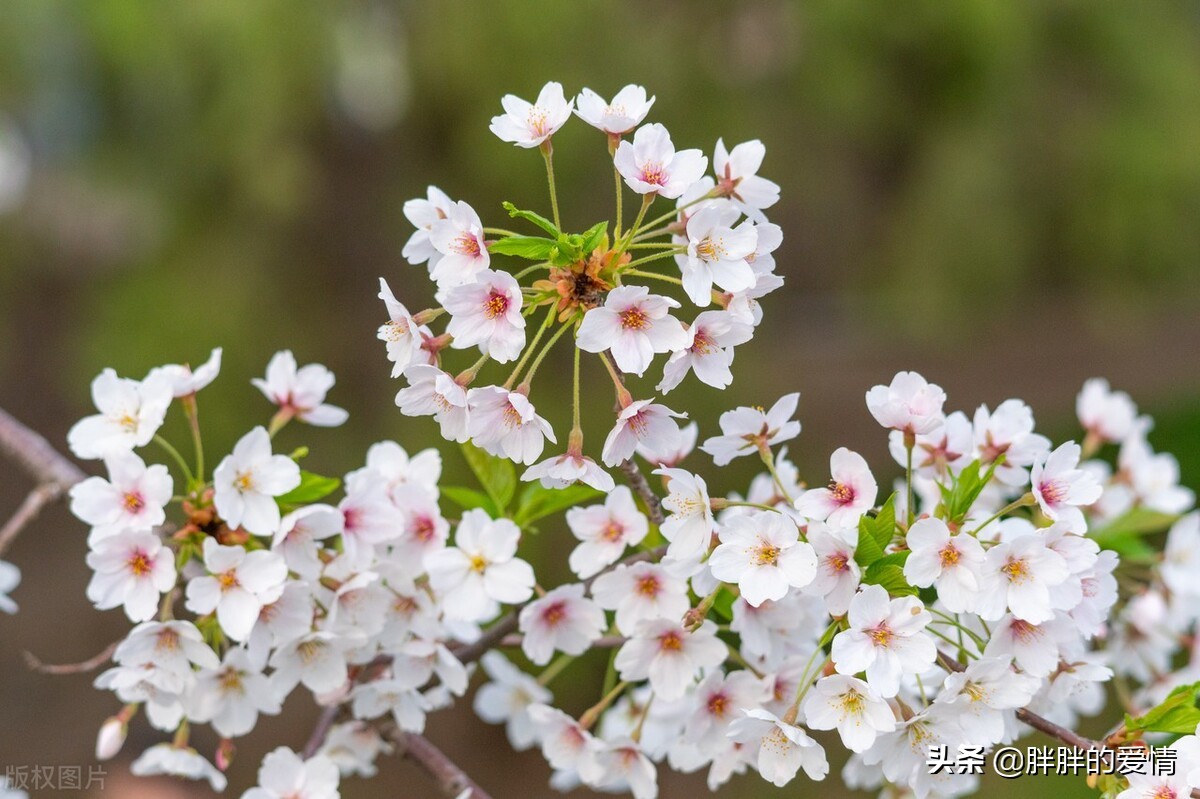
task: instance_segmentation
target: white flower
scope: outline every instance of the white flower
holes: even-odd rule
[[[645,118],[655,101],[655,97],[647,98],[647,93],[644,87],[632,84],[624,87],[614,96],[611,103],[607,102],[599,95],[590,89],[584,88],[575,100],[575,114],[592,126],[613,136],[623,135],[637,127]]]
[[[173,397],[171,381],[162,375],[140,382],[126,378],[120,378],[113,369],[105,369],[92,383],[91,390],[93,401],[99,413],[82,419],[71,428],[67,437],[69,447],[77,457],[85,459],[99,459],[131,450],[148,444],[163,422],[168,407]]]
[[[738,320],[731,312],[723,311],[701,311],[686,330],[691,340],[687,347],[673,352],[664,367],[664,374],[656,390],[666,393],[678,386],[691,370],[702,383],[721,389],[726,387],[734,380],[730,368],[734,358],[734,347],[750,340],[753,335],[753,327],[749,324]]]
[[[340,775],[337,765],[327,757],[317,755],[306,761],[287,747],[279,747],[265,756],[258,773],[258,786],[245,792],[241,799],[339,799],[340,794],[338,790]]]
[[[646,755],[639,744],[628,737],[620,737],[609,740],[599,740],[592,755],[599,776],[584,780],[599,789],[609,791],[630,792],[635,799],[654,799],[658,796],[657,774],[654,764]]]
[[[341,533],[343,528],[343,514],[334,507],[322,504],[315,504],[302,507],[283,517],[270,548],[282,555],[290,570],[307,579],[318,578],[323,565],[319,557],[320,542]]]
[[[866,403],[872,415],[883,427],[917,435],[929,434],[942,425],[944,419],[942,408],[946,398],[945,394],[939,386],[929,383],[917,372],[898,372],[889,386],[877,385],[866,393]]]
[[[929,434],[916,436],[913,451],[913,469],[916,476],[945,480],[950,474],[955,474],[970,461],[975,452],[974,432],[971,421],[960,411],[955,411],[947,416],[942,427]],[[907,451],[904,445],[905,434],[898,430],[890,430],[889,435],[889,451],[897,464],[904,468],[907,463]]]
[[[380,753],[392,753],[393,747],[383,739],[375,728],[360,721],[351,721],[333,726],[317,754],[327,757],[335,763],[344,776],[357,775],[368,778],[373,776],[378,772],[374,762]]]
[[[455,202],[435,186],[427,186],[427,199],[411,199],[405,202],[403,208],[404,215],[416,229],[406,243],[401,255],[413,265],[429,262],[431,271],[440,255],[434,248],[430,238],[431,227],[439,220],[447,218]]]
[[[569,655],[579,655],[588,650],[591,643],[602,634],[608,623],[603,610],[593,601],[584,597],[584,585],[576,583],[559,586],[522,608],[519,615],[519,628],[523,635],[521,649],[534,664],[545,665],[556,650]]]
[[[898,693],[902,674],[922,672],[934,663],[936,650],[932,639],[922,631],[933,618],[916,597],[908,596],[889,600],[888,592],[880,585],[866,585],[850,602],[848,612],[849,629],[834,636],[831,653],[837,673],[852,675],[865,671],[868,683],[883,697],[890,698]]]
[[[565,100],[562,84],[550,81],[541,90],[534,104],[510,94],[503,97],[501,103],[505,113],[492,118],[490,130],[502,140],[523,148],[532,148],[540,146],[562,127],[572,113],[574,102]]]
[[[1031,702],[1041,685],[1041,679],[1014,671],[1009,658],[984,657],[970,663],[964,672],[953,672],[948,675],[936,700],[939,704],[946,704],[959,708],[958,722],[973,742],[999,743],[1005,736],[1005,711],[1025,707]]]
[[[548,422],[539,415],[524,393],[495,386],[470,389],[468,400],[470,410],[469,431],[473,443],[491,454],[525,464],[532,464],[541,456],[546,439],[556,443],[554,431]]]
[[[380,277],[380,287],[379,298],[383,300],[389,317],[388,321],[378,328],[377,338],[385,342],[388,360],[394,364],[390,375],[394,378],[400,376],[406,367],[415,362],[429,362],[433,357],[429,351],[422,348],[425,338],[431,336],[431,332],[427,327],[418,325],[405,306],[398,301],[385,280]]]
[[[695,449],[699,428],[697,423],[691,422],[681,427],[677,427],[676,434],[669,448],[652,449],[639,443],[636,448],[636,452],[653,465],[660,467],[674,467],[678,465]]]
[[[652,398],[647,400],[635,400],[623,408],[618,415],[617,423],[607,436],[602,452],[602,463],[614,468],[632,456],[639,446],[644,446],[654,451],[671,451],[679,445],[680,433],[678,425],[671,418],[686,418],[686,414],[676,413],[664,405],[658,404]]]
[[[539,480],[544,488],[561,489],[578,482],[585,484],[603,492],[612,491],[615,484],[611,476],[597,465],[592,459],[577,452],[568,451],[562,455],[551,457],[525,470],[521,477],[523,481]]]
[[[235,446],[231,454],[223,459],[213,473],[214,503],[217,511],[231,528],[241,527],[257,535],[274,535],[280,524],[280,510],[274,498],[295,488],[301,483],[299,466],[287,456],[272,454],[270,437],[264,427],[258,426],[242,437]]]
[[[975,413],[973,428],[974,442],[984,465],[994,464],[1002,454],[1005,460],[997,466],[994,474],[997,479],[1009,486],[1022,486],[1028,479],[1028,467],[1049,451],[1050,443],[1047,438],[1034,432],[1034,421],[1031,409],[1022,400],[1010,399],[1001,403],[994,412],[989,412],[987,405],[981,405]]]
[[[1137,407],[1129,395],[1121,391],[1112,391],[1107,380],[1100,378],[1093,378],[1085,382],[1076,400],[1076,410],[1079,421],[1087,432],[1105,442],[1120,442],[1133,433],[1137,416]]]
[[[404,374],[409,383],[408,387],[399,391],[396,396],[396,403],[403,414],[410,416],[432,415],[439,421],[442,436],[447,440],[463,443],[469,439],[469,407],[466,389],[457,383],[453,376],[432,365],[416,364],[404,369]]]
[[[1078,468],[1081,451],[1080,446],[1074,442],[1065,442],[1047,456],[1039,456],[1033,465],[1031,476],[1032,490],[1042,511],[1048,518],[1061,523],[1071,532],[1081,534],[1087,531],[1086,521],[1079,506],[1087,506],[1097,501],[1103,492],[1094,474]]]
[[[214,612],[223,631],[234,641],[245,641],[258,618],[263,606],[272,603],[281,596],[287,576],[287,567],[282,557],[276,553],[264,550],[248,552],[241,546],[222,546],[212,538],[205,538],[203,551],[204,563],[210,575],[196,577],[189,581],[186,593],[188,610],[201,615]]]
[[[668,199],[676,199],[702,177],[707,167],[707,158],[696,148],[676,152],[667,129],[660,124],[652,123],[641,127],[635,132],[632,143],[622,140],[614,155],[614,165],[629,187],[635,192],[641,194],[657,194]]]
[[[93,542],[116,534],[124,530],[151,530],[165,521],[165,507],[173,495],[173,482],[166,465],[154,464],[149,467],[134,452],[124,452],[105,458],[105,464],[110,478],[90,477],[70,488],[71,513],[94,528],[91,538]]]
[[[758,453],[762,449],[794,438],[801,432],[800,422],[791,419],[796,410],[800,395],[798,392],[784,395],[767,412],[758,407],[741,407],[722,413],[719,421],[722,435],[708,439],[701,444],[701,450],[709,454],[717,466],[724,466],[737,457]]]
[[[670,514],[661,526],[661,532],[670,543],[667,554],[672,560],[685,560],[698,558],[708,551],[712,534],[716,528],[706,484],[703,478],[681,469],[664,468],[654,471],[668,480],[668,494],[661,503]]]
[[[148,621],[157,613],[160,595],[175,587],[176,573],[173,553],[151,532],[126,531],[95,541],[87,557],[87,564],[95,572],[87,588],[87,596],[100,611],[123,605],[127,616],[134,622]]]
[[[364,566],[369,563],[375,547],[397,539],[404,533],[403,516],[389,495],[382,476],[377,473],[369,473],[358,479],[347,481],[347,493],[337,506],[342,516],[341,531],[345,554],[355,565]]]
[[[753,744],[757,750],[756,766],[761,776],[777,787],[782,787],[790,782],[802,767],[810,779],[820,781],[827,775],[829,768],[823,748],[800,727],[788,723],[766,710],[754,709],[746,712],[745,717],[735,720],[730,726],[728,734],[732,740],[745,744]]]
[[[747,220],[735,228],[734,224],[740,215],[735,207],[708,206],[697,211],[689,218],[685,229],[687,253],[678,255],[675,259],[681,270],[684,290],[696,305],[705,307],[711,304],[713,284],[728,292],[746,291],[756,284],[756,276],[747,259],[752,258],[757,246],[757,231],[753,223]]]
[[[989,620],[999,619],[1004,613],[1006,607],[1019,619],[1036,624],[1050,620],[1054,615],[1050,590],[1070,578],[1070,572],[1062,556],[1047,546],[1041,532],[1031,532],[993,546],[986,554],[983,566],[983,578],[975,610],[982,617]]]
[[[795,503],[796,511],[806,518],[823,521],[834,527],[846,527],[855,526],[863,515],[875,505],[878,487],[867,463],[862,456],[842,446],[832,454],[830,461],[831,480],[828,487],[809,490],[799,497]]]
[[[328,427],[339,426],[347,420],[348,414],[344,409],[325,403],[326,395],[335,383],[335,375],[322,364],[310,364],[298,368],[294,355],[288,349],[276,353],[268,364],[265,379],[254,378],[251,382],[286,415],[315,426]]]
[[[499,364],[513,360],[521,354],[525,344],[525,319],[521,312],[522,304],[521,289],[515,278],[507,272],[485,270],[476,276],[476,282],[451,288],[446,293],[444,307],[451,317],[446,330],[453,337],[452,348],[461,349],[478,345],[481,352],[488,355]]]
[[[806,594],[823,597],[829,613],[835,615],[845,614],[858,587],[861,570],[854,558],[858,532],[856,528],[848,528],[844,531],[831,528],[821,522],[811,522],[807,528],[807,538],[817,556],[817,568],[815,577],[810,584],[803,589]]]
[[[435,265],[431,259],[430,277],[443,289],[469,284],[475,281],[477,275],[490,267],[490,256],[484,237],[482,222],[474,209],[466,202],[458,201],[450,210],[446,218],[433,222],[430,233],[431,244],[439,255]]]
[[[425,727],[427,712],[433,708],[433,703],[417,690],[410,679],[383,678],[355,687],[353,691],[353,712],[356,718],[368,719],[390,714],[398,727],[405,732],[422,733]]]
[[[713,161],[718,190],[725,196],[729,197],[745,210],[761,210],[773,205],[779,200],[780,188],[776,183],[756,175],[765,156],[765,146],[757,139],[738,144],[731,151],[727,151],[722,139],[717,140]]]
[[[725,733],[732,722],[741,717],[746,710],[757,708],[769,698],[770,692],[765,683],[748,671],[743,670],[727,673],[715,669],[698,685],[690,704],[694,709],[687,721],[684,736],[686,740],[697,745],[703,754],[714,754],[729,743]]]
[[[1163,563],[1160,568],[1163,581],[1172,591],[1189,596],[1200,595],[1200,512],[1192,512],[1176,521],[1169,530],[1164,549]]]
[[[16,613],[18,608],[16,603],[12,600],[9,594],[18,587],[21,581],[21,574],[19,568],[13,564],[0,560],[0,611],[10,614]]]
[[[1117,794],[1114,799],[1184,799],[1190,796],[1193,789],[1191,784],[1185,775],[1158,775],[1133,772],[1127,775],[1129,787]]]
[[[985,552],[977,539],[967,534],[952,535],[945,522],[936,518],[922,518],[913,523],[906,536],[906,543],[911,551],[902,568],[906,579],[913,586],[928,587],[936,583],[939,598],[948,610],[955,613],[972,612],[981,584]]]
[[[526,601],[533,593],[534,573],[528,563],[515,557],[521,531],[508,519],[493,520],[481,509],[473,509],[464,513],[455,535],[455,545],[429,555],[425,561],[432,588],[443,596],[443,608],[448,617],[470,621],[481,621],[494,616],[498,603],[514,604]]]
[[[800,588],[812,582],[817,570],[817,557],[811,545],[799,541],[799,532],[791,519],[777,512],[763,511],[735,515],[723,523],[720,532],[721,543],[713,552],[708,561],[714,577],[725,583],[737,584],[742,597],[754,608],[766,601],[782,599],[791,588]]]
[[[549,703],[553,698],[551,692],[533,677],[517,668],[512,662],[498,651],[493,650],[485,653],[479,662],[491,681],[481,685],[475,694],[473,705],[476,714],[488,724],[506,724],[506,732],[510,743],[515,750],[523,751],[537,743],[538,731],[529,713],[531,705]]]
[[[193,395],[211,383],[218,375],[221,367],[222,349],[217,347],[211,351],[209,359],[194,370],[189,365],[170,364],[154,368],[148,374],[146,380],[148,381],[164,378],[169,382],[174,398],[181,398]]]
[[[686,582],[673,576],[662,565],[646,562],[640,562],[630,565],[621,565],[597,578],[591,588],[592,595],[603,608],[616,611],[616,625],[622,632],[632,633],[642,621],[661,619],[679,620],[690,607]]]
[[[895,716],[886,702],[866,683],[854,677],[842,674],[834,674],[818,680],[807,695],[803,708],[804,716],[809,727],[816,730],[837,729],[844,745],[853,752],[864,752],[873,744],[879,734],[890,732],[896,727]]]
[[[707,619],[695,632],[688,632],[678,620],[662,619],[640,622],[633,631],[633,636],[620,648],[613,662],[622,680],[637,681],[648,679],[656,695],[666,702],[681,698],[701,671],[719,665],[727,656],[726,646],[716,635],[716,625]]]
[[[600,746],[600,742],[580,726],[577,721],[561,711],[545,704],[537,703],[529,706],[528,712],[541,744],[542,752],[547,762],[553,769],[577,772],[581,779],[593,781],[600,777],[601,773],[595,762],[594,755]]]
[[[585,315],[576,337],[577,346],[584,351],[596,353],[610,351],[617,366],[620,370],[641,376],[652,362],[655,353],[672,352],[684,349],[689,345],[687,333],[681,322],[668,314],[670,309],[679,307],[679,303],[670,298],[651,294],[646,286],[626,285],[613,288],[606,296],[604,305],[589,310]]]
[[[572,533],[581,543],[572,551],[568,561],[571,570],[581,579],[587,579],[618,560],[629,546],[636,546],[646,537],[650,523],[637,508],[630,489],[625,486],[617,486],[609,493],[603,504],[570,508],[566,514],[566,523]]]
[[[277,696],[283,698],[301,681],[315,695],[325,694],[343,686],[347,680],[348,672],[345,655],[334,634],[322,631],[305,634],[278,648],[270,658],[269,665],[275,670],[271,677]]]
[[[1183,513],[1194,505],[1195,497],[1193,490],[1179,485],[1180,471],[1178,460],[1169,453],[1154,453],[1144,436],[1140,434],[1131,436],[1122,443],[1118,459],[1118,465],[1121,471],[1127,475],[1134,495],[1146,508],[1168,514]]]
[[[193,749],[185,747],[178,747],[169,743],[160,743],[148,749],[130,765],[130,773],[136,776],[168,775],[193,780],[206,779],[214,791],[220,792],[224,790],[227,784],[226,778],[219,770]]]
[[[1065,633],[1060,621],[1056,619],[1040,624],[1031,623],[1006,614],[998,624],[992,627],[992,633],[983,653],[985,657],[998,657],[1013,659],[1022,671],[1035,677],[1046,677],[1059,665],[1059,642]]]
[[[214,729],[223,737],[230,738],[245,735],[253,729],[260,713],[274,715],[280,713],[281,705],[271,690],[269,679],[262,674],[261,662],[256,667],[246,649],[234,648],[228,651],[221,666],[216,669],[202,671],[197,674],[195,687],[188,693],[187,710],[188,718],[196,722],[211,722]]]

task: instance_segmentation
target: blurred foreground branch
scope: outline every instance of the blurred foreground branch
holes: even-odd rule
[[[44,507],[62,497],[69,488],[86,477],[85,473],[67,458],[56,450],[40,435],[24,425],[4,410],[0,408],[0,451],[37,483],[18,508],[0,530],[0,556],[4,553],[24,528],[32,522]]]

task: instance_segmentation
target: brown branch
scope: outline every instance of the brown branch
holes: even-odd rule
[[[46,664],[29,651],[23,652],[23,658],[30,669],[46,674],[59,675],[66,675],[90,672],[98,668],[108,661],[120,642],[114,642],[91,658],[77,663],[61,664]]]
[[[390,723],[383,727],[385,736],[395,743],[400,755],[413,761],[432,778],[440,794],[448,799],[455,799],[467,792],[467,799],[491,799],[490,795],[482,788],[441,750],[421,734],[402,732]]]
[[[646,478],[639,468],[635,460],[632,457],[621,463],[620,467],[630,485],[642,500],[646,507],[649,518],[657,525],[661,526],[665,522],[660,500],[650,486]]]
[[[314,756],[321,747],[334,724],[343,705],[335,704],[324,708],[309,737],[302,752],[302,757],[306,760]]]
[[[0,556],[4,553],[17,537],[38,515],[45,506],[57,500],[73,485],[87,477],[76,465],[57,451],[41,436],[21,423],[5,411],[0,408],[0,451],[34,480],[36,484],[9,520],[0,529]]]

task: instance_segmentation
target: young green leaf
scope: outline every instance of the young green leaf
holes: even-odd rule
[[[503,202],[504,209],[509,213],[510,217],[523,219],[532,223],[556,238],[560,235],[561,231],[549,220],[534,212],[518,209],[510,202]]]
[[[547,489],[539,483],[535,482],[528,485],[522,493],[512,520],[522,529],[537,520],[566,509],[602,496],[602,492],[584,484],[575,484],[562,489]]]
[[[896,494],[892,493],[875,517],[865,516],[860,517],[858,543],[855,553],[855,560],[861,567],[866,567],[884,556],[885,550],[890,543],[896,530],[895,509]]]
[[[594,251],[603,245],[607,235],[608,222],[604,221],[596,224],[582,234],[582,240],[581,249],[584,256],[590,255]]]
[[[482,509],[495,519],[499,514],[492,499],[483,493],[472,489],[456,486],[441,486],[440,491],[442,496],[450,500],[464,510],[470,510],[476,508]]]
[[[1200,682],[1176,687],[1161,703],[1146,713],[1136,718],[1126,715],[1125,726],[1130,733],[1157,732],[1179,734],[1193,734],[1200,723],[1200,708],[1197,708],[1197,701],[1200,697]]]
[[[493,254],[509,255],[536,261],[544,261],[549,260],[558,247],[557,243],[550,239],[541,237],[511,236],[492,241],[488,246],[489,252]]]
[[[302,470],[300,484],[289,492],[276,497],[277,504],[290,507],[316,502],[331,494],[339,488],[341,484],[340,479],[333,477],[326,477]]]
[[[505,511],[515,492],[517,480],[512,462],[489,454],[470,443],[462,443],[461,449],[470,467],[487,494],[492,500],[496,509],[501,513]]]

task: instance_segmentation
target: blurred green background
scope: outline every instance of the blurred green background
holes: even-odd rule
[[[433,424],[399,416],[376,328],[384,320],[375,285],[382,274],[410,307],[423,308],[432,294],[423,269],[406,266],[398,253],[411,231],[400,207],[432,182],[478,209],[487,224],[502,225],[501,200],[546,209],[540,158],[495,140],[486,127],[505,92],[532,98],[547,79],[609,95],[627,82],[641,83],[659,97],[650,119],[667,124],[680,148],[761,138],[769,149],[763,173],[783,185],[783,199],[769,213],[786,235],[777,259],[787,287],[768,298],[756,341],[738,350],[734,385],[723,394],[689,381],[668,398],[712,431],[718,411],[800,390],[804,433],[790,448],[805,472],[823,478],[828,452],[842,443],[865,452],[888,481],[885,439],[862,406],[865,389],[911,367],[947,388],[954,409],[1022,396],[1048,432],[1074,437],[1073,397],[1084,378],[1104,374],[1159,417],[1155,445],[1178,452],[1189,486],[1200,479],[1200,3],[1093,4],[1070,2],[553,2],[87,2],[8,0],[0,24],[0,403],[60,444],[71,421],[89,411],[87,382],[106,365],[136,377],[158,362],[202,361],[211,346],[225,346],[223,378],[201,396],[209,451],[219,453],[271,410],[249,383],[279,347],[330,366],[340,379],[330,399],[352,411],[340,432],[288,429],[282,442],[312,446],[309,469],[336,474],[358,465],[369,442],[393,437],[412,449],[438,442]],[[28,648],[50,662],[84,659],[123,633],[121,614],[96,615],[85,601],[84,530],[60,508],[48,512],[8,555],[24,569],[20,615],[0,620],[0,764],[90,764],[94,729],[117,706],[81,676],[52,678],[25,671],[19,653]],[[500,735],[462,708],[431,720],[430,736],[466,762],[498,799],[546,795],[546,770],[538,755],[511,756]],[[578,230],[611,213],[611,178],[602,135],[574,120],[554,139],[564,224]],[[246,742],[230,776],[240,792],[268,744],[302,745],[311,716],[298,697]],[[349,781],[344,797],[433,796],[410,765],[391,762],[378,782]],[[600,370],[591,373],[589,444],[597,446],[608,424],[610,399]],[[569,391],[546,369],[533,396],[543,413],[562,423]],[[594,683],[585,664],[555,683],[569,706],[590,704]],[[127,785],[114,763],[106,796],[173,796],[178,787]],[[535,559],[561,565],[569,545],[557,528],[543,532]],[[719,491],[743,489],[752,465],[739,462],[713,477]],[[1088,795],[1078,781],[1024,781],[1022,790]],[[19,479],[0,483],[0,507],[13,507],[27,486]],[[754,778],[734,783],[730,796],[775,795]],[[703,782],[672,778],[662,795],[682,796]],[[462,461],[447,448],[447,470],[461,483]],[[136,731],[125,757],[156,739]]]

